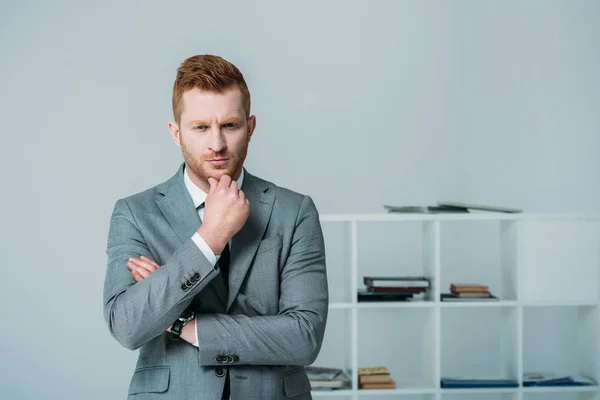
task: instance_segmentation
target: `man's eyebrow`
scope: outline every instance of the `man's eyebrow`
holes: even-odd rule
[[[227,117],[222,120],[224,123],[229,122],[237,122],[241,121],[241,118],[238,116],[232,115]]]
[[[189,126],[200,125],[210,125],[210,124],[202,120],[194,120],[189,122]]]
[[[242,118],[238,116],[229,116],[227,117],[222,119],[221,124],[231,123],[233,122],[240,123],[242,120]],[[210,125],[210,123],[203,120],[193,120],[189,122],[190,127],[191,126],[202,125]]]

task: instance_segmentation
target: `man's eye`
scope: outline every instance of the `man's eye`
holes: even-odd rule
[[[230,129],[234,129],[238,127],[239,127],[239,125],[235,123],[226,123],[228,124],[224,124],[223,127]]]
[[[197,130],[204,130],[208,127],[202,125],[200,126],[196,126],[192,129]]]

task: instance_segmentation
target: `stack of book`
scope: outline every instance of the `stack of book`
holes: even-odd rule
[[[423,214],[448,213],[467,213],[470,211],[466,208],[461,206],[445,206],[440,205],[434,206],[402,206],[384,205],[384,207],[388,212],[393,213],[419,213]]]
[[[391,379],[388,369],[384,366],[377,367],[368,367],[358,368],[359,388],[364,390],[377,389],[395,389],[396,387],[395,381]]]
[[[478,204],[459,202],[442,202],[438,201],[436,206],[428,205],[430,206],[407,206],[385,205],[383,206],[388,212],[392,213],[468,213],[473,210],[492,212],[513,213],[520,213],[524,210],[517,208],[511,208],[507,207],[482,204]]]
[[[315,366],[307,366],[305,370],[309,379],[311,386],[313,390],[325,390],[346,389],[351,388],[352,385],[350,375],[341,369]]]
[[[441,294],[441,301],[496,301],[499,299],[491,294],[487,285],[477,284],[466,284],[452,283],[450,286],[450,293]]]
[[[363,279],[366,290],[358,290],[358,302],[371,301],[404,301],[409,300],[415,296],[425,294],[430,286],[429,279],[421,276],[397,276],[393,277],[371,276],[365,276]]]

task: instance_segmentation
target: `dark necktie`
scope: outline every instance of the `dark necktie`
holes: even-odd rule
[[[229,248],[229,244],[228,242],[223,250],[222,249],[221,255],[217,263],[218,263],[225,285],[228,289],[228,276],[230,253]],[[224,385],[223,391],[221,399],[224,400],[230,400],[230,389],[229,370],[227,369]],[[203,201],[197,208],[198,211],[205,206]]]
[[[229,243],[227,243],[221,254],[220,259],[219,257],[218,264],[220,269],[225,283],[225,286],[228,287],[228,280],[229,264],[230,256]]]

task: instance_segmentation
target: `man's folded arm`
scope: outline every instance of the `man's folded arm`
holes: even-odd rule
[[[279,305],[279,315],[267,316],[259,316],[211,314],[196,315],[196,323],[199,352],[199,364],[205,366],[222,365],[222,356],[235,356],[233,364],[260,365],[310,365],[316,358],[320,350],[325,329],[328,311],[328,290],[323,237],[316,209],[310,197],[305,197],[300,209],[289,255],[281,273]]]
[[[142,256],[153,258],[137,225],[129,207],[125,200],[119,200],[115,205],[111,219],[107,247],[108,262],[104,286],[104,316],[111,333],[121,345],[130,349],[136,349],[148,341],[164,333],[191,302],[194,296],[200,292],[219,272],[204,255],[192,238],[183,243],[164,264],[145,279],[136,283],[126,265],[129,258],[138,258]]]

